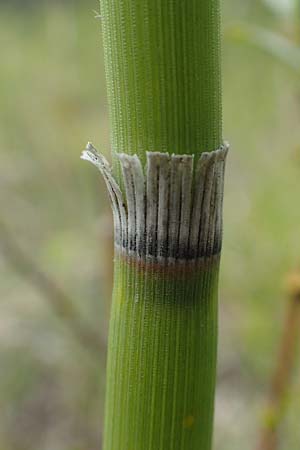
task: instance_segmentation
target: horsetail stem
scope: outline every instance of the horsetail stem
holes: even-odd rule
[[[224,169],[228,147],[222,141],[220,71],[220,19],[219,0],[102,0],[101,4],[114,171],[102,155],[89,143],[82,156],[97,166],[105,179],[112,205],[115,233],[115,276],[109,338],[104,443],[103,450],[211,450],[217,351],[217,290],[222,234],[222,212]]]

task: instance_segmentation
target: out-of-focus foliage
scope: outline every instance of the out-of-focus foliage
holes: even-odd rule
[[[298,0],[264,0],[265,3],[275,12],[280,15],[290,15],[294,14],[298,6]]]
[[[80,319],[99,332],[99,340],[105,339],[108,318],[112,253],[110,242],[111,230],[108,202],[102,181],[95,171],[79,159],[80,151],[89,138],[109,156],[109,137],[102,50],[99,20],[94,19],[93,9],[98,9],[98,3],[70,2],[0,3],[1,70],[0,75],[0,216],[23,251],[65,291],[71,299]],[[220,290],[221,316],[215,446],[215,450],[253,450],[261,415],[260,411],[279,340],[284,304],[281,286],[286,273],[299,262],[300,182],[300,85],[298,75],[256,47],[232,38],[229,31],[239,22],[251,27],[257,38],[266,45],[268,39],[258,31],[263,28],[287,37],[297,49],[295,16],[273,14],[266,2],[230,0],[224,2],[224,134],[232,146],[227,169],[224,225],[225,229]],[[29,274],[21,275],[1,251],[0,258],[0,450],[95,450],[100,448],[104,390],[104,353],[96,353],[74,337],[67,319],[55,311]],[[285,441],[281,449],[298,450],[300,438],[298,419],[300,411],[298,382],[292,388],[282,435]],[[280,47],[273,41],[275,52]]]
[[[297,44],[297,43],[278,33],[258,26],[252,25],[248,26],[244,24],[242,25],[235,25],[228,29],[227,36],[241,43],[250,44],[263,51],[285,65],[296,73],[300,73],[300,49]]]
[[[299,0],[263,0],[272,12],[277,16],[276,29],[272,29],[268,27],[246,22],[238,24],[234,24],[227,29],[227,37],[238,42],[252,45],[261,50],[297,73],[300,71],[300,49],[299,45],[300,39],[300,4]]]

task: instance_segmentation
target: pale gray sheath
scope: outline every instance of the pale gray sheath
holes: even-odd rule
[[[112,206],[114,221],[116,251],[128,256],[137,258],[141,260],[172,264],[178,261],[195,261],[219,254],[221,250],[222,238],[222,217],[225,164],[229,146],[225,143],[215,151],[202,153],[196,163],[193,155],[171,155],[167,153],[153,152],[147,152],[147,161],[145,171],[137,155],[118,154],[124,185],[122,190],[112,174],[112,170],[106,159],[89,142],[81,157],[91,162],[98,167],[104,178],[109,192]]]

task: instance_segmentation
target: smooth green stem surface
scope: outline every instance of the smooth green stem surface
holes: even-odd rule
[[[218,148],[222,141],[221,118],[220,45],[220,12],[219,0],[101,0],[101,8],[109,105],[110,109],[112,152],[137,153],[143,160],[146,151],[196,154]]]
[[[160,268],[150,264],[139,268],[135,262],[116,260],[116,268],[109,342],[107,393],[104,450],[207,450],[211,449],[216,363],[217,323],[217,283],[219,264],[217,258],[203,263],[197,268]]]

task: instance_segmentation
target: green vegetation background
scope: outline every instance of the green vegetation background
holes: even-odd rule
[[[100,176],[78,158],[88,139],[109,156],[109,132],[100,27],[100,19],[94,19],[93,9],[98,9],[98,2],[47,1],[41,2],[1,2],[0,7],[0,36],[1,54],[0,89],[0,222],[4,222],[12,234],[0,233],[0,450],[100,450],[106,368],[104,352],[95,350],[98,344],[105,348],[110,298],[112,257],[111,246],[111,223],[108,199]],[[254,448],[263,402],[279,339],[284,310],[282,281],[289,270],[300,263],[300,91],[299,72],[242,39],[245,25],[266,27],[297,42],[298,24],[296,14],[271,8],[271,1],[227,0],[224,4],[224,134],[231,144],[226,181],[224,242],[220,286],[220,313],[219,377],[216,406],[215,450],[250,450]],[[77,335],[68,310],[53,308],[53,293],[38,288],[31,269],[23,261],[22,274],[14,247],[8,247],[6,241],[11,239],[59,286],[63,287],[76,309],[75,329],[83,322],[96,333],[95,341],[89,345]],[[287,402],[286,416],[282,429],[283,449],[299,450],[300,380],[297,372]]]

